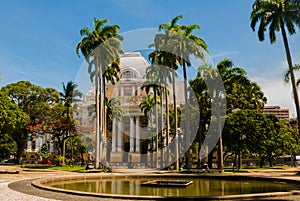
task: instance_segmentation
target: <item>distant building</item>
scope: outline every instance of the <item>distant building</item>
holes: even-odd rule
[[[289,109],[283,109],[279,106],[265,106],[263,110],[263,114],[273,114],[277,116],[280,120],[290,120],[289,111]]]

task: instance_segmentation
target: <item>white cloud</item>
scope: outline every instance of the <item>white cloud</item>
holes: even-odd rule
[[[24,76],[25,72],[24,71],[18,68],[15,67],[11,69],[13,71],[19,74],[23,74]]]
[[[239,52],[237,51],[229,51],[227,52],[222,52],[211,55],[209,56],[212,58],[224,57],[225,56],[235,54],[239,54]]]

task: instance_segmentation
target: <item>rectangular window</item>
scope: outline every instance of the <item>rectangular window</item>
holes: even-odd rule
[[[124,96],[131,96],[132,95],[132,91],[131,87],[125,87],[124,90]]]

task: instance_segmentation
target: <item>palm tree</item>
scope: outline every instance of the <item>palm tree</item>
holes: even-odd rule
[[[107,98],[106,96],[106,104],[107,118],[111,121],[112,121],[114,117],[115,118],[119,120],[122,118],[123,114],[123,112],[120,101],[116,98]]]
[[[180,64],[183,68],[184,74],[185,103],[188,104],[187,97],[187,83],[186,66],[192,65],[188,56],[193,55],[204,60],[204,55],[202,51],[203,50],[208,52],[206,43],[203,39],[197,36],[192,34],[195,29],[200,29],[199,25],[192,24],[187,26],[185,25],[178,25],[176,22],[184,16],[180,15],[174,18],[170,23],[164,24],[159,25],[159,31],[164,31],[164,34],[157,34],[155,38],[153,46],[155,47],[155,51],[152,54],[152,59],[156,59],[158,64],[162,65],[167,66],[173,70],[172,75],[173,91],[173,95],[174,111],[177,111],[176,99],[175,76],[175,72]],[[189,126],[188,111],[186,110],[185,115],[186,119],[186,123],[185,130],[186,134],[185,136],[188,140],[189,133]],[[177,134],[177,112],[175,112],[175,130],[175,137]],[[186,157],[187,163],[187,167],[190,168],[189,155],[187,152]],[[176,164],[176,168],[178,168],[178,161]],[[188,146],[187,143],[186,139],[186,146]]]
[[[237,109],[254,109],[259,110],[263,109],[264,105],[267,100],[257,83],[250,81],[246,76],[246,72],[243,68],[235,66],[230,59],[224,59],[217,64],[217,68],[224,83],[224,87],[226,92],[227,108],[227,113],[233,112]],[[241,150],[238,154],[239,161],[238,166],[240,168],[242,164],[242,155]]]
[[[66,109],[66,115],[68,120],[70,120],[70,116],[71,112],[72,104],[74,100],[76,101],[75,97],[80,96],[81,98],[82,94],[75,89],[79,86],[78,85],[72,81],[69,81],[66,86],[64,82],[63,83],[63,92],[60,92],[61,102],[62,100]]]
[[[159,89],[158,91],[160,95],[160,102],[161,108],[160,112],[161,120],[161,152],[161,167],[163,167],[164,159],[166,158],[168,161],[168,147],[167,145],[166,156],[165,158],[164,155],[163,146],[164,148],[163,133],[164,129],[166,132],[166,144],[168,145],[169,141],[169,130],[170,126],[169,121],[169,104],[168,95],[169,91],[167,89],[167,83],[172,80],[172,73],[171,75],[172,70],[164,65],[166,63],[166,59],[164,58],[164,54],[155,50],[149,54],[149,58],[151,61],[151,66],[147,69],[147,73],[146,78],[148,75],[148,79],[150,79],[158,83],[159,83]],[[163,97],[165,98],[166,114],[166,129],[163,128],[164,123],[163,120]]]
[[[158,32],[164,30],[164,33],[156,35],[154,42],[151,46],[155,47],[155,50],[149,55],[152,59],[152,63],[156,63],[160,65],[165,67],[165,72],[162,74],[165,75],[165,82],[167,82],[167,79],[172,82],[173,99],[174,119],[174,137],[178,137],[177,130],[178,125],[177,110],[176,90],[175,79],[177,76],[176,71],[178,68],[177,64],[179,60],[179,56],[175,54],[171,51],[168,51],[173,49],[173,45],[177,45],[173,42],[172,33],[180,30],[180,26],[176,24],[178,20],[184,16],[180,15],[174,18],[170,23],[164,24],[160,24],[158,28]],[[167,119],[167,143],[169,143],[169,118],[168,120],[169,115],[168,100],[168,96],[166,93]],[[179,158],[178,151],[176,151],[176,157],[175,155],[176,160],[175,169],[179,169],[179,164],[177,159]],[[169,75],[171,70],[171,76]]]
[[[113,120],[114,117],[119,120],[121,119],[123,114],[123,110],[122,110],[120,101],[116,98],[110,98],[106,97],[105,105],[106,109],[106,118],[110,120],[110,121]],[[87,109],[88,109],[88,116],[92,118],[91,119],[95,120],[96,118],[95,114],[96,112],[95,108],[95,104],[90,104],[92,105],[89,105]]]
[[[287,70],[284,76],[284,79],[285,83],[289,83],[290,81],[290,70]],[[294,71],[299,71],[300,69],[300,65],[298,64],[296,65],[294,65],[293,68]],[[299,86],[300,82],[300,79],[298,79],[296,83],[296,86]]]
[[[195,80],[193,80],[192,85],[197,96],[200,100],[205,96],[207,92],[203,86],[203,80],[212,79],[216,78],[216,75],[221,76],[222,80],[226,94],[224,94],[226,97],[227,113],[230,113],[237,109],[254,109],[258,110],[262,109],[267,100],[260,88],[256,83],[251,81],[246,77],[246,73],[244,69],[240,67],[235,66],[230,59],[223,59],[218,63],[216,68],[214,69],[209,66],[204,66],[200,67],[198,74]],[[220,133],[219,150],[218,148],[219,156],[219,167],[222,172],[223,164],[221,164],[223,157],[222,141],[223,141],[222,133]],[[210,100],[211,104],[213,104],[213,100]],[[213,92],[209,91],[210,95]],[[239,159],[241,159],[241,155],[240,155]],[[201,103],[198,104],[201,106]],[[221,129],[218,130],[221,132]],[[203,91],[203,93],[199,92]]]
[[[201,74],[202,70],[203,69],[199,68],[199,71],[195,79],[190,81],[189,82],[191,88],[195,94],[196,100],[198,104],[197,104],[199,108],[199,115],[200,117],[197,135],[196,139],[198,143],[198,147],[197,154],[198,155],[197,168],[201,168],[202,164],[203,165],[201,160],[203,156],[200,155],[201,149],[203,144],[204,136],[207,131],[207,126],[209,123],[211,115],[211,102],[209,96],[209,90],[205,82],[205,77]]]
[[[251,27],[253,31],[255,31],[255,27],[258,22],[260,22],[258,30],[258,37],[260,41],[264,41],[265,37],[264,35],[267,27],[269,27],[269,35],[271,44],[274,44],[276,41],[276,32],[281,30],[282,37],[284,44],[290,75],[293,93],[294,101],[296,109],[298,124],[298,131],[300,135],[300,111],[299,100],[293,66],[289,45],[287,37],[286,29],[291,36],[296,33],[295,25],[300,26],[300,22],[299,18],[300,12],[300,5],[299,1],[291,0],[256,0],[253,5],[253,9],[251,13]]]
[[[185,130],[186,148],[188,148],[189,136],[190,136],[189,113],[188,109],[189,107],[188,103],[187,80],[187,72],[186,67],[191,66],[190,56],[192,56],[192,54],[195,58],[199,58],[204,61],[205,61],[204,51],[209,53],[206,42],[200,37],[193,34],[194,30],[199,29],[200,29],[200,26],[196,24],[192,24],[190,25],[181,25],[181,30],[180,28],[177,32],[179,33],[178,47],[177,51],[180,58],[179,62],[182,66],[183,68],[184,84],[185,102],[186,106],[185,115],[185,122],[186,120]],[[186,169],[190,169],[191,166],[190,161],[189,150],[185,153],[186,159]]]
[[[201,99],[198,101],[201,101],[199,106],[203,103],[202,96],[206,97],[209,94],[209,98],[208,103],[204,103],[207,105],[210,105],[211,121],[216,121],[216,127],[212,127],[218,135],[219,139],[218,150],[218,157],[219,161],[218,166],[220,172],[223,172],[224,167],[223,158],[223,149],[222,126],[222,120],[225,115],[226,99],[224,98],[225,92],[222,88],[223,84],[223,80],[221,78],[218,68],[213,68],[207,65],[200,66],[197,77],[201,79],[195,82],[199,82],[200,88],[204,80],[205,84],[210,83],[209,89],[207,92],[204,88],[203,94],[197,94],[200,92],[196,92],[196,96],[200,96]],[[205,123],[199,128],[203,128],[207,122],[203,122]],[[204,112],[201,108],[199,112]],[[212,151],[212,146],[208,148]],[[191,86],[194,88],[196,86]],[[196,84],[198,83],[193,83]]]
[[[159,92],[159,84],[158,86],[157,82],[151,81],[150,77],[150,73],[146,73],[145,77],[150,80],[148,80],[145,82],[141,88],[141,90],[145,90],[146,94],[149,94],[151,89],[152,89],[153,93],[155,109],[154,114],[155,112],[155,126],[156,140],[155,144],[156,158],[156,162],[155,166],[158,167],[158,136],[159,132],[158,123],[158,118],[157,95]],[[149,71],[149,69],[147,69],[147,72],[150,72]]]
[[[150,133],[151,139],[151,165],[153,168],[154,154],[153,156],[154,146],[154,137],[152,131],[153,133],[153,113],[157,114],[156,111],[156,101],[153,95],[150,94],[146,96],[145,100],[142,101],[139,106],[140,106],[141,110],[144,114],[147,118],[148,116],[148,120],[150,123],[150,125],[148,125],[148,131],[152,133]]]
[[[71,125],[72,123],[71,112],[73,100],[77,101],[75,100],[77,99],[73,99],[77,96],[81,96],[82,94],[76,90],[76,89],[78,85],[71,81],[69,81],[66,86],[64,82],[63,83],[63,92],[60,92],[59,94],[61,98],[61,100],[64,104],[64,106],[66,109],[65,111],[68,128],[66,131],[66,133],[64,137],[63,135],[62,144],[63,145],[62,152],[62,156],[65,157],[65,143],[66,139],[70,137],[70,132],[72,125]],[[63,162],[64,164],[64,161]]]
[[[77,55],[79,56],[79,50],[83,54],[89,66],[88,72],[90,73],[91,80],[95,83],[96,119],[96,145],[95,156],[96,162],[95,167],[98,168],[100,164],[100,160],[104,160],[101,157],[105,156],[104,150],[98,146],[102,146],[105,137],[105,82],[104,78],[106,70],[111,67],[116,69],[119,64],[119,56],[122,52],[120,42],[123,38],[118,34],[119,29],[119,25],[104,25],[109,22],[107,19],[101,20],[94,18],[94,30],[92,31],[88,28],[81,29],[80,34],[83,38],[77,45],[76,50]]]
[[[144,112],[144,115],[147,116],[150,121],[150,124],[153,125],[153,123],[151,119],[152,119],[153,112],[153,108],[155,105],[155,99],[153,95],[147,95],[145,100],[140,103],[140,107],[142,112]]]

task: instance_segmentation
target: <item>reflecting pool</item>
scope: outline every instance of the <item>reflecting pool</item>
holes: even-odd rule
[[[296,185],[290,184],[283,182],[265,181],[240,179],[234,178],[230,179],[214,178],[196,178],[192,177],[178,178],[173,178],[145,177],[147,178],[139,177],[129,178],[131,177],[121,178],[116,177],[114,178],[107,178],[89,179],[49,182],[45,185],[57,188],[95,193],[108,194],[147,196],[220,196],[231,195],[246,194],[272,192],[283,192],[300,188]],[[161,180],[167,181],[165,180],[174,181],[192,181],[192,184],[183,188],[171,187],[166,187],[144,186],[140,184],[153,180]]]

